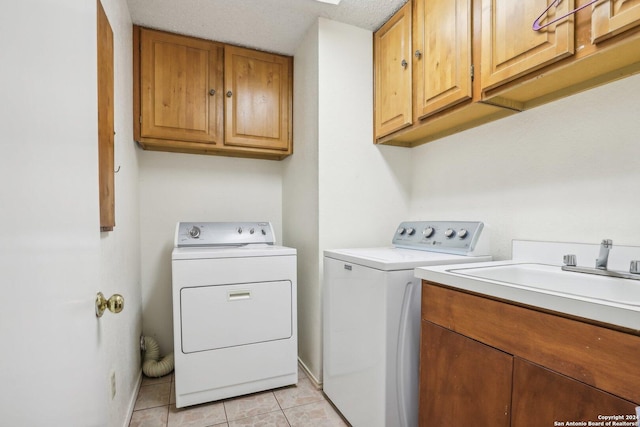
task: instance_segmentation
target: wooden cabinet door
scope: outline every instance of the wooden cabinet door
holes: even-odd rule
[[[490,89],[558,60],[572,55],[574,51],[574,35],[573,14],[539,31],[532,30],[532,24],[549,5],[556,0],[529,0],[525,1],[503,0],[482,0],[482,36],[481,53],[482,59],[481,82],[482,90]],[[566,0],[549,10],[541,21],[542,24],[562,15],[573,9],[574,0]]]
[[[640,25],[640,0],[607,0],[607,1],[596,3],[593,8],[592,15],[592,39],[595,44],[633,27]]]
[[[115,225],[114,160],[114,55],[113,32],[100,0],[97,0],[97,66],[98,88],[97,95],[98,125],[99,196],[100,218],[100,231],[112,231]]]
[[[411,43],[411,1],[409,1],[386,23],[374,34],[374,118],[375,138],[381,137],[412,124],[412,96]]]
[[[635,404],[605,392],[516,357],[514,362],[513,397],[513,410],[512,427],[532,427],[562,425],[554,423],[567,421],[602,422],[598,415],[621,415],[624,422],[624,416],[635,414]]]
[[[222,142],[222,83],[223,49],[220,45],[208,41],[145,29],[141,29],[140,39],[141,107],[141,137],[211,143]]]
[[[225,53],[225,145],[282,150],[289,150],[291,146],[292,100],[291,85],[292,62],[290,57],[283,56],[226,45]]]
[[[472,97],[471,54],[472,38],[471,21],[472,0],[415,0],[413,19],[414,36],[413,41],[413,79],[415,120],[426,116],[468,99]]]
[[[422,321],[422,332],[420,370],[419,425],[424,427],[433,426],[479,426],[506,427],[510,426],[513,356],[426,321]]]

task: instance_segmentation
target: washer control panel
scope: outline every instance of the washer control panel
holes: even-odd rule
[[[467,255],[474,251],[485,225],[481,222],[459,221],[408,221],[400,223],[392,240],[393,246],[411,249]]]
[[[252,244],[264,244],[275,245],[275,238],[272,226],[270,222],[179,222],[176,227],[175,242],[174,240],[175,247],[204,247],[227,246],[242,246]]]

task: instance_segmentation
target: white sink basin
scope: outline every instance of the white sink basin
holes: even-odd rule
[[[521,263],[503,265],[448,269],[450,273],[507,284],[543,292],[616,303],[631,306],[640,307],[640,281],[607,277],[588,274],[564,271],[559,266],[531,263]]]

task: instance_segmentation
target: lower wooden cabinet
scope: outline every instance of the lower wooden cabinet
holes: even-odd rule
[[[605,392],[516,357],[514,359],[512,417],[512,425],[519,427],[532,427],[560,425],[569,421],[580,421],[596,423],[603,421],[602,416],[630,416],[635,413],[634,404]]]
[[[511,378],[513,367],[513,357],[505,353],[429,322],[423,322],[421,348],[420,399],[419,426],[481,426],[506,427],[510,426],[511,388]]]
[[[419,414],[420,427],[464,425],[479,427],[511,426],[516,427],[539,427],[573,425],[606,425],[603,416],[619,416],[618,421],[635,422],[635,406],[640,405],[640,367],[637,362],[640,340],[638,333],[617,330],[568,318],[467,293],[423,281]]]

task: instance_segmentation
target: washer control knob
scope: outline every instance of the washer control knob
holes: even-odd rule
[[[262,235],[266,235],[267,233],[265,229],[261,229],[261,231]]]
[[[454,232],[456,231],[451,228],[450,228],[446,230],[444,234],[445,234],[445,237],[450,238],[454,237],[456,233]]]
[[[423,234],[425,238],[427,238],[431,237],[435,233],[435,229],[433,227],[429,226],[423,230]]]
[[[397,233],[399,236],[400,234],[400,236],[405,234],[406,230],[404,227],[400,227],[401,228],[398,228]]]
[[[196,226],[192,226],[189,230],[188,233],[190,237],[196,239],[200,237],[201,232],[200,228]]]
[[[255,233],[255,229],[253,228],[251,228],[249,232],[253,235]]]
[[[238,227],[237,229],[237,233],[240,234],[244,233],[243,232],[243,231],[242,227]]]
[[[415,229],[410,227],[409,229],[408,227],[406,231],[407,235],[411,236],[415,234]]]
[[[465,229],[461,229],[458,231],[458,235],[459,239],[463,239],[467,237],[468,235],[468,231]]]

